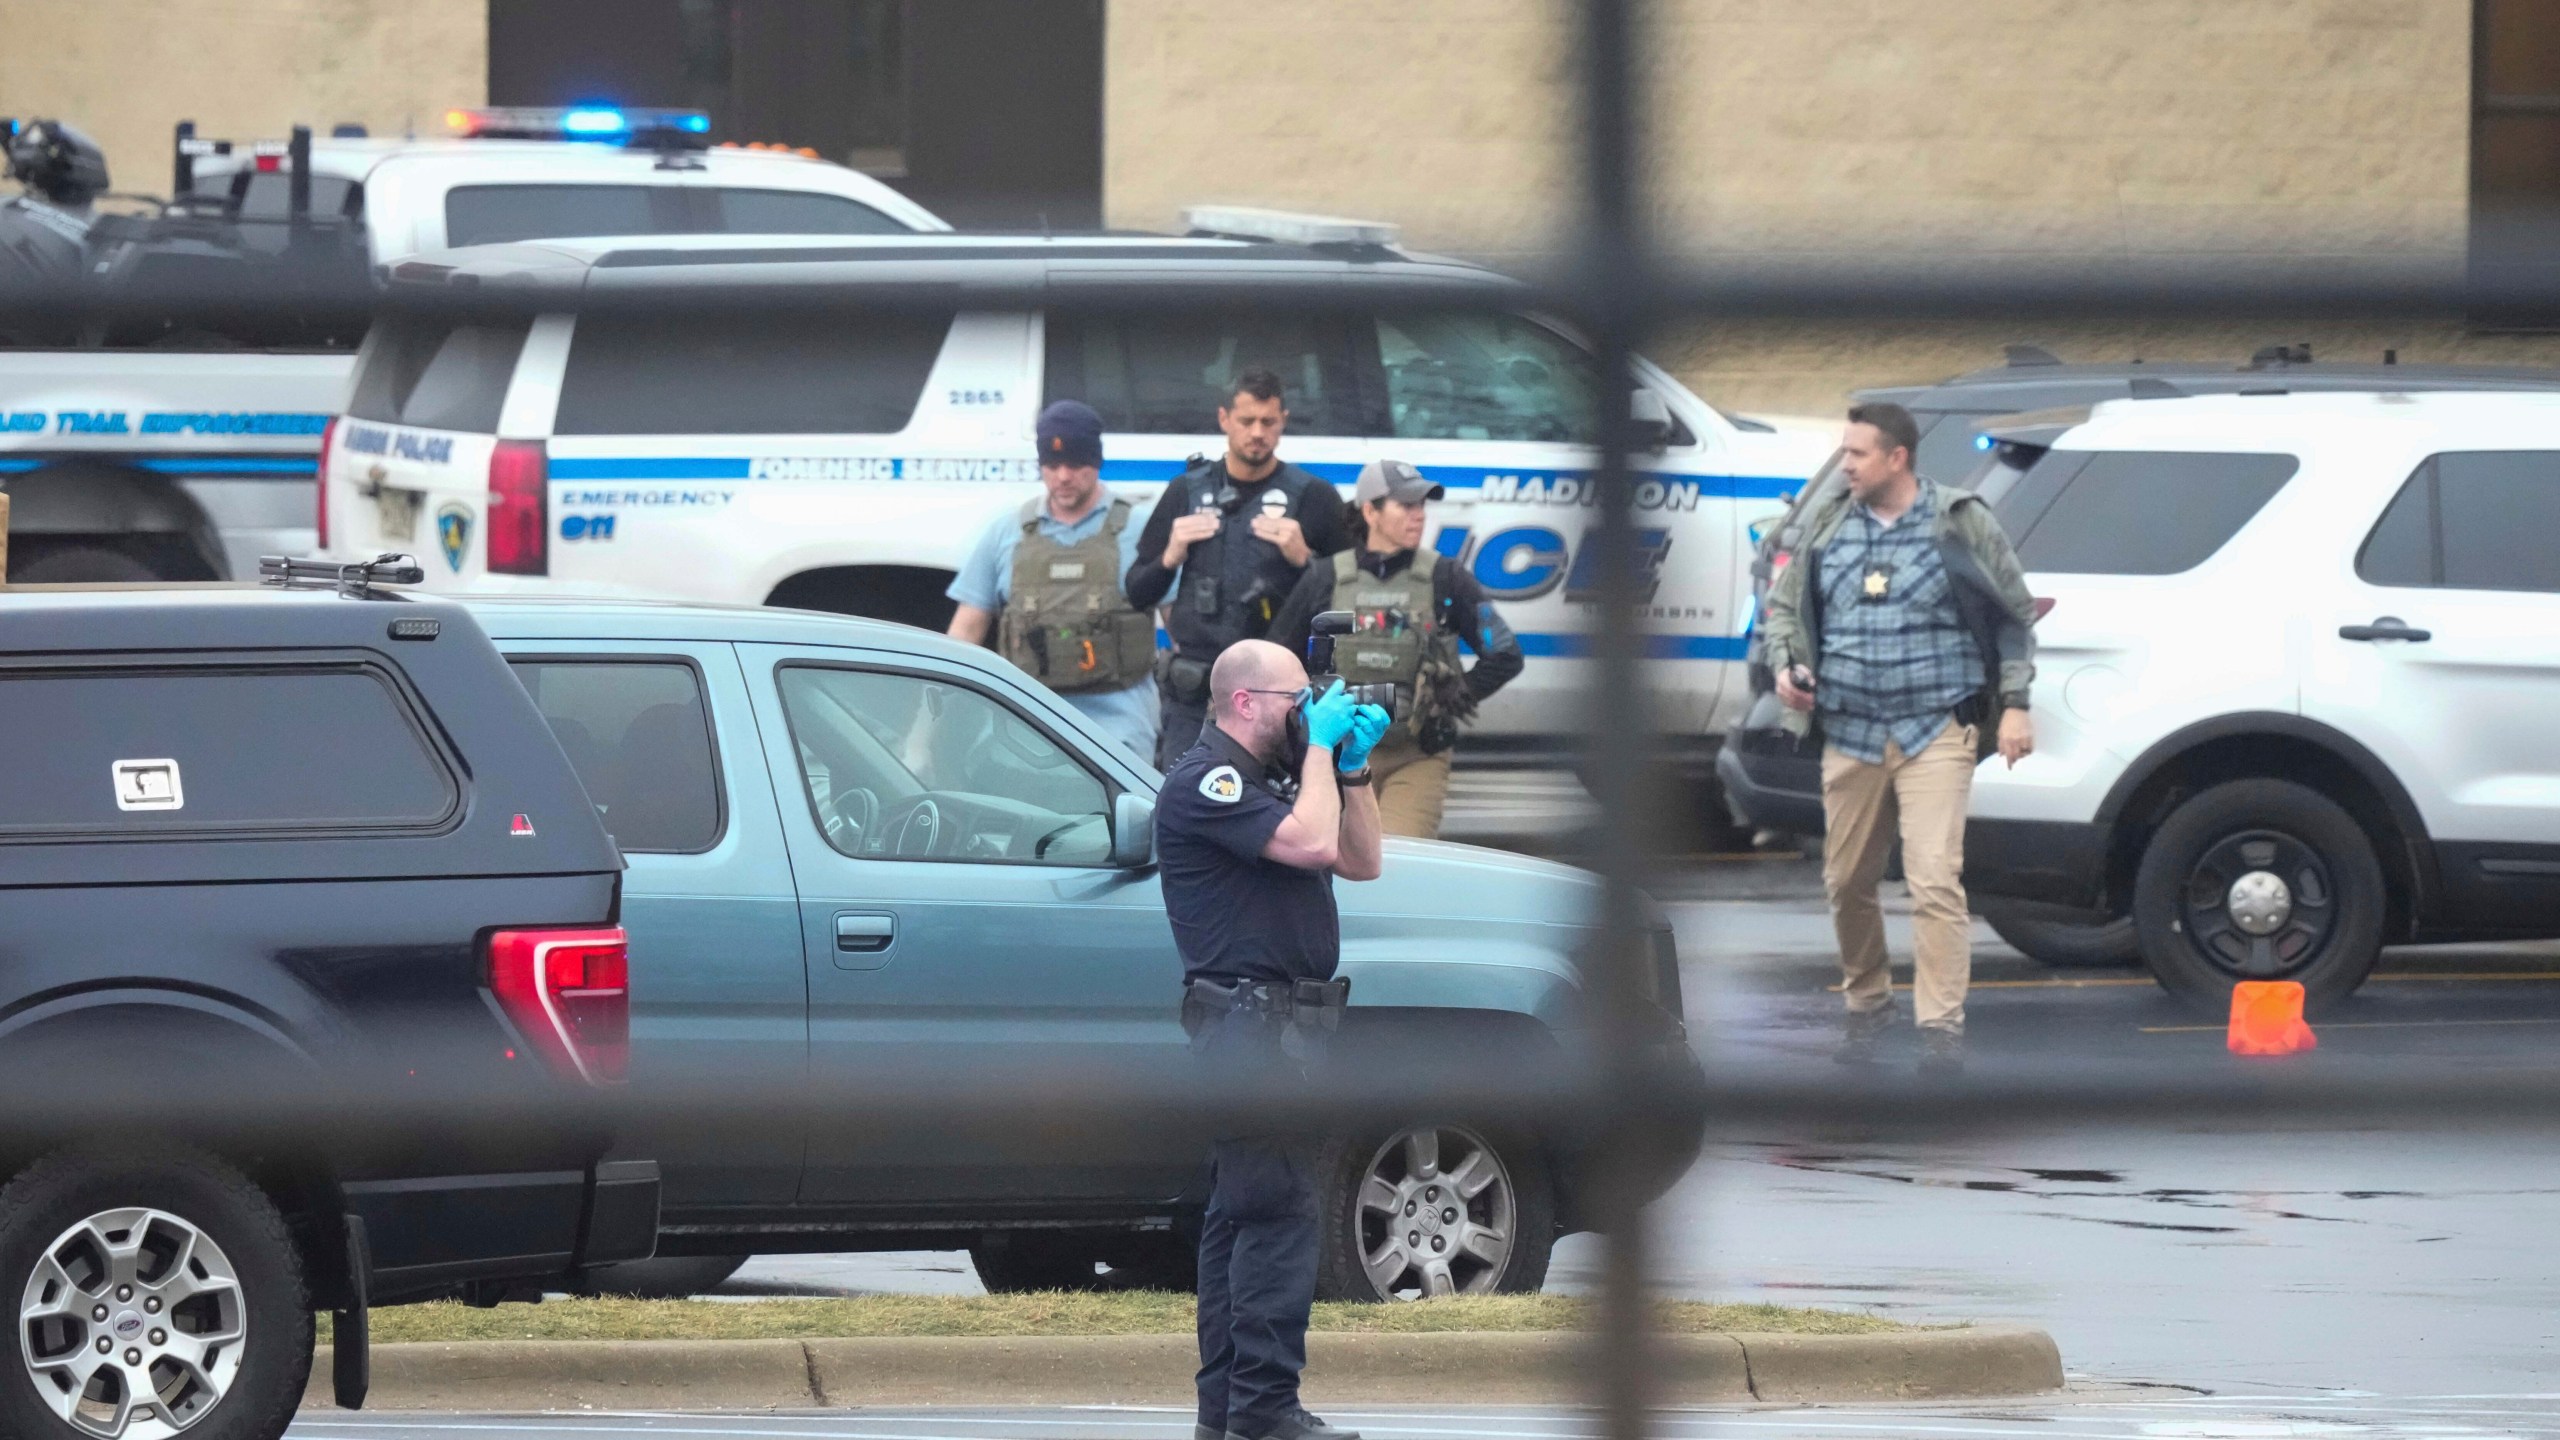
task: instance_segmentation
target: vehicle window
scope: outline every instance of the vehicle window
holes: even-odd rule
[[[832,235],[902,233],[909,228],[868,205],[845,197],[812,192],[753,189],[723,189],[707,192],[717,208],[717,232],[749,234],[821,234]]]
[[[952,322],[951,314],[894,313],[791,315],[754,311],[724,314],[693,313],[588,315],[578,320],[554,426],[558,434],[887,434],[908,426]]]
[[[139,836],[157,834],[242,835],[274,832],[415,829],[440,824],[461,802],[456,779],[429,744],[406,701],[381,674],[365,666],[0,670],[0,733],[10,736],[11,763],[0,767],[0,834]]]
[[[348,413],[355,418],[440,429],[494,433],[528,325],[461,324],[416,318],[385,320],[379,342],[358,376]]]
[[[617,844],[625,853],[698,853],[715,845],[722,831],[722,793],[709,722],[696,671],[687,664],[670,661],[627,662],[517,659],[513,668],[554,732]]]
[[[833,848],[853,858],[1092,866],[1106,861],[1111,847],[1108,789],[1071,752],[1012,709],[974,689],[912,674],[795,666],[780,673],[780,689],[811,805]]]
[[[2436,584],[2438,575],[2432,510],[2434,502],[2434,466],[2432,461],[2420,465],[2388,507],[2360,549],[2356,566],[2358,575],[2372,585],[2394,587],[2426,587]]]
[[[1591,357],[1565,338],[1525,317],[1479,312],[1400,314],[1377,320],[1376,332],[1394,438],[1597,443],[1600,387]]]
[[[683,233],[696,228],[689,191],[675,186],[586,184],[459,185],[448,192],[445,207],[447,245],[454,247],[553,238]]]
[[[2048,450],[2035,457],[1998,497],[1990,498],[1994,514],[2014,546],[2034,525],[2091,458],[2092,452],[2076,450]]]
[[[1282,380],[1291,434],[1354,435],[1365,433],[1352,383],[1349,344],[1344,324],[1330,315],[1259,312],[1109,315],[1052,311],[1046,322],[1045,402],[1076,398],[1094,407],[1110,431],[1161,434],[1214,434],[1217,410],[1232,396],[1228,388],[1236,375],[1249,368],[1271,369]]]
[[[250,172],[245,186],[234,192],[239,204],[238,216],[245,220],[282,220],[290,217],[291,176],[276,172]],[[319,217],[352,216],[362,203],[359,185],[351,179],[314,174],[311,179],[310,213]]]
[[[2560,529],[2560,452],[2453,452],[2435,457],[2441,584],[2451,588],[2560,593],[2560,549],[2552,541]]]
[[[2261,454],[2109,451],[2092,453],[2026,526],[2010,531],[2023,567],[2030,572],[2159,575],[2177,574],[2203,563],[2254,517],[2300,467],[2293,456]],[[2045,467],[2041,462],[2011,494],[2011,503],[2039,486]]]
[[[1933,417],[1924,414],[1918,417],[1927,427],[1914,456],[1914,468],[1922,477],[1946,484],[1959,484],[1981,471],[1980,463],[1985,453],[1977,446],[1973,415],[1946,413]]]

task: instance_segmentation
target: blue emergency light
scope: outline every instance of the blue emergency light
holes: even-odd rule
[[[643,107],[583,105],[570,107],[498,107],[458,108],[446,111],[447,128],[462,138],[590,141],[594,142],[702,145],[711,129],[710,116],[704,111]]]

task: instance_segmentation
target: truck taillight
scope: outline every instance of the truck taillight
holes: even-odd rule
[[[498,440],[491,454],[488,482],[489,497],[486,533],[486,569],[493,574],[547,575],[547,456],[542,441]]]
[[[533,1047],[565,1076],[600,1085],[621,1083],[628,1072],[629,1039],[626,932],[618,927],[594,929],[537,929],[494,932],[489,939],[489,985],[503,1010]]]
[[[322,434],[316,473],[315,523],[318,549],[325,551],[329,544],[328,492],[330,483],[334,436],[341,417],[333,415],[327,420]]]

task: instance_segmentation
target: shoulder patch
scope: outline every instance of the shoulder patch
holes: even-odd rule
[[[1243,784],[1240,774],[1232,765],[1221,765],[1208,772],[1200,782],[1199,792],[1211,801],[1222,804],[1234,804],[1241,800]]]

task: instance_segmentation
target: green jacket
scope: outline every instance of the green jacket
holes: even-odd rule
[[[1971,492],[1946,488],[1923,479],[1934,502],[1936,536],[1960,612],[1985,661],[1980,747],[1986,755],[1994,748],[2000,710],[2027,707],[2034,674],[2034,604],[2013,548],[1985,502]],[[1846,488],[1811,519],[1792,563],[1779,573],[1768,594],[1761,623],[1766,661],[1775,673],[1800,663],[1819,676],[1822,647],[1821,552],[1836,534],[1850,508]],[[1785,728],[1800,737],[1810,733],[1813,715],[1789,709],[1784,718]]]

